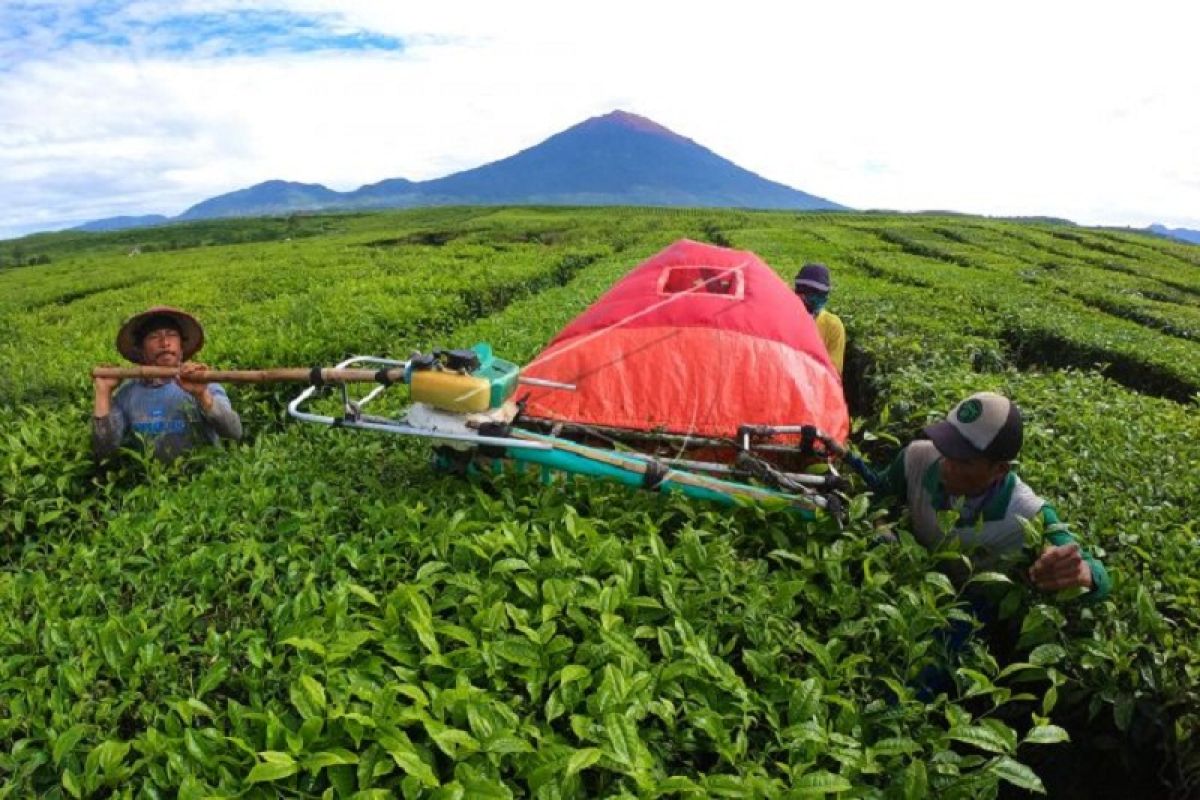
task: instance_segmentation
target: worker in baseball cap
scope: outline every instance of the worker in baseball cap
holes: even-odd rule
[[[805,264],[794,278],[794,290],[801,299],[814,320],[830,358],[840,374],[843,368],[846,339],[844,327],[840,319],[825,308],[831,291],[831,279],[828,267],[821,263],[811,262]]]
[[[204,345],[204,329],[193,316],[179,309],[158,305],[127,319],[117,333],[116,349],[132,362],[147,366],[179,368],[179,376],[173,379],[128,381],[123,386],[120,379],[94,377],[94,406],[92,426],[93,452],[99,460],[105,458],[139,434],[153,441],[156,456],[163,460],[170,460],[199,443],[215,444],[220,438],[239,439],[242,434],[241,421],[220,384],[193,380],[208,369],[205,365],[190,360]]]
[[[1011,462],[1019,455],[1023,440],[1023,420],[1019,407],[1008,398],[994,392],[979,392],[956,404],[945,418],[923,429],[927,439],[912,442],[901,451],[886,471],[867,480],[878,493],[899,498],[910,509],[912,530],[918,541],[931,550],[941,545],[947,536],[956,538],[970,558],[976,571],[993,569],[1008,557],[1021,552],[1025,544],[1023,522],[1040,519],[1049,542],[1024,573],[1030,584],[1045,593],[1078,588],[1086,590],[1085,598],[1100,600],[1110,592],[1110,579],[1102,563],[1082,549],[1053,508],[1014,473]],[[957,511],[957,520],[948,534],[944,534],[937,515],[947,511]],[[951,577],[961,581],[970,576],[951,572]]]

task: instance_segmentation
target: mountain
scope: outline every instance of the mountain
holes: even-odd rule
[[[336,207],[346,194],[331,190],[319,184],[307,184],[277,180],[271,180],[240,190],[210,198],[189,208],[175,219],[180,221],[221,217],[254,216],[274,215]]]
[[[482,205],[505,204],[724,207],[803,210],[842,210],[846,207],[759,176],[649,119],[619,110],[578,124],[508,158],[433,180],[416,182],[401,178],[385,179],[348,192],[337,192],[322,185],[273,180],[204,200],[172,219],[179,221],[223,217],[278,215],[301,211],[394,208],[447,204]]]
[[[434,203],[453,202],[492,204],[529,203],[548,204],[681,206],[837,210],[845,207],[761,177],[650,120],[621,110],[582,122],[508,158],[490,164],[420,184],[421,194]]]
[[[1172,229],[1158,224],[1152,224],[1146,230],[1154,234],[1194,244],[1200,244],[1200,231],[1183,228]]]
[[[352,203],[355,207],[373,208],[406,207],[420,204],[419,184],[403,178],[392,178],[364,186],[355,191],[347,194],[353,198]]]
[[[75,227],[70,230],[97,232],[147,227],[168,223],[171,218],[158,214],[136,216],[117,216],[91,221]]]

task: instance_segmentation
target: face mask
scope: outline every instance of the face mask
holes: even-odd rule
[[[815,317],[823,310],[828,300],[828,294],[804,293],[801,297],[808,311]]]

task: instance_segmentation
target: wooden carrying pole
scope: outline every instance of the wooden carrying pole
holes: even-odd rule
[[[314,385],[354,383],[376,383],[391,384],[404,382],[406,368],[400,367],[378,369],[328,368],[277,368],[258,370],[206,370],[192,376],[192,381],[199,383],[211,383],[215,382],[235,384],[280,383],[300,383]],[[91,373],[94,378],[170,380],[179,377],[179,368],[140,366],[136,367],[94,367]],[[571,391],[575,391],[576,385],[520,376],[518,383]]]
[[[192,376],[191,380],[198,383],[275,383],[279,382],[308,384],[317,383],[372,383],[379,382],[398,383],[404,380],[404,368],[395,368],[379,370],[366,369],[304,368],[273,368],[260,370],[217,370],[209,369]],[[173,379],[179,376],[179,368],[142,366],[138,367],[97,367],[92,370],[92,376],[96,378],[137,379]]]

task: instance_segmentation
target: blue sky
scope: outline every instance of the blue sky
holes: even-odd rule
[[[854,207],[909,210],[948,209],[987,214],[1059,216],[1090,224],[1200,226],[1200,77],[1193,43],[1200,10],[1165,0],[1129,3],[1013,0],[1003,3],[911,2],[701,2],[613,0],[598,4],[528,1],[279,0],[265,3],[240,0],[0,0],[0,238],[121,214],[177,214],[202,199],[273,178],[321,183],[342,191],[390,177],[429,179],[505,157],[590,116],[622,108],[653,119],[766,177]]]
[[[326,51],[350,53],[368,51],[402,52],[404,44],[399,38],[348,24],[344,16],[333,11],[303,13],[285,8],[257,7],[241,4],[150,3],[125,0],[105,0],[101,2],[39,1],[18,0],[0,4],[0,68],[9,69],[48,58],[94,58],[103,52],[134,58],[227,58],[239,56],[265,57]]]

